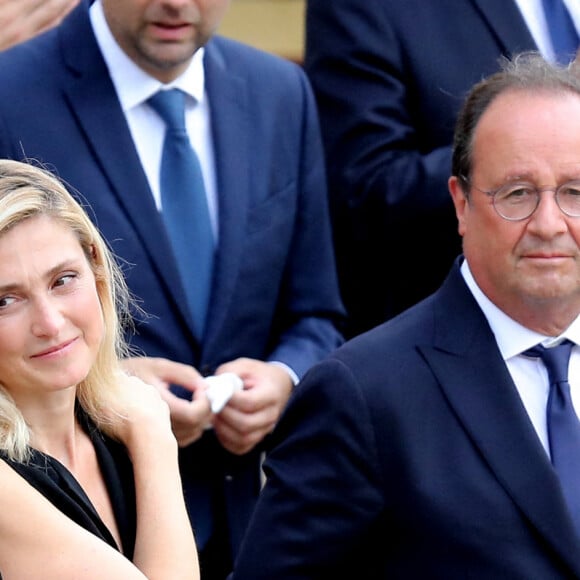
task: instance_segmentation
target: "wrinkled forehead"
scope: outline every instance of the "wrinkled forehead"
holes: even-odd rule
[[[569,171],[577,176],[580,169],[580,95],[569,91],[561,91],[557,92],[542,90],[535,92],[527,90],[510,90],[496,97],[481,116],[474,131],[472,141],[472,174],[492,163],[496,168],[502,167],[505,172],[518,174],[544,170],[549,167],[560,172]]]

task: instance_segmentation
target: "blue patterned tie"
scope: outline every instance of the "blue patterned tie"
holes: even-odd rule
[[[560,63],[566,65],[575,58],[579,44],[579,37],[568,10],[563,1],[564,0],[542,0],[547,23],[556,59]]]
[[[568,378],[568,368],[571,351],[573,345],[570,341],[566,340],[551,349],[539,345],[526,351],[525,355],[542,359],[547,369],[550,383],[550,388],[547,406],[547,425],[551,458],[553,466],[559,477],[564,494],[573,520],[580,536],[580,424],[572,403]]]
[[[200,340],[203,335],[212,279],[214,256],[214,242],[202,173],[198,157],[192,147],[185,126],[185,93],[176,89],[157,92],[148,102],[166,123],[166,132],[163,147],[160,178],[162,213],[172,245],[174,253],[188,300],[188,305],[193,319],[196,335]]]

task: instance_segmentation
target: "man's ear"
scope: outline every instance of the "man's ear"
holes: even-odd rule
[[[469,209],[469,202],[462,187],[460,179],[456,176],[451,176],[448,181],[448,188],[453,201],[458,222],[458,231],[461,236],[464,235],[466,224],[466,214]]]

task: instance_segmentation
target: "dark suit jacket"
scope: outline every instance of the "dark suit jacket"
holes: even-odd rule
[[[537,48],[513,0],[308,0],[305,66],[317,97],[327,158],[329,186],[340,285],[350,318],[348,336],[375,326],[434,291],[442,282],[461,246],[447,182],[451,168],[451,145],[456,115],[466,92],[476,81],[496,70],[500,56]]]
[[[34,158],[55,171],[90,204],[89,212],[124,264],[129,285],[149,316],[139,324],[131,343],[149,356],[163,356],[196,366],[204,374],[211,374],[218,365],[241,356],[280,361],[290,366],[299,376],[342,341],[333,321],[341,314],[328,218],[324,166],[314,101],[305,76],[297,65],[223,38],[213,38],[205,49],[206,84],[210,100],[219,192],[219,245],[208,320],[203,345],[196,342],[185,306],[186,301],[168,239],[154,201],[111,80],[90,27],[86,4],[82,4],[55,30],[0,55],[0,157]],[[200,548],[210,532],[212,500],[220,504],[224,493],[231,500],[228,507],[234,545],[240,536],[259,488],[256,453],[242,459],[228,457],[209,432],[203,441],[183,451],[182,462],[186,491]]]
[[[455,266],[439,292],[390,322],[355,339],[313,368],[298,387],[274,433],[275,445],[266,462],[268,481],[255,511],[234,572],[234,580],[305,580],[338,578],[375,579],[482,579],[536,580],[580,578],[580,546],[555,473],[524,408],[486,320]]]

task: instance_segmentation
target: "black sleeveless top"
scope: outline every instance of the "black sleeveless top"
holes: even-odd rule
[[[25,464],[8,459],[4,452],[0,451],[0,457],[61,511],[81,526],[102,539],[116,549],[121,551],[110,531],[103,522],[86,494],[78,482],[66,467],[53,457],[32,449],[31,459]],[[77,416],[81,425],[92,441],[111,502],[122,542],[123,553],[127,558],[132,559],[135,545],[136,525],[136,504],[133,472],[130,460],[124,447],[100,432],[84,412],[80,411]]]

